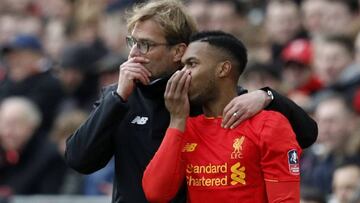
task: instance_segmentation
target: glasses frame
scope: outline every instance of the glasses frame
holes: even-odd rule
[[[131,36],[126,36],[126,43],[128,48],[131,49],[136,45],[136,47],[140,52],[141,54],[145,54],[149,52],[151,48],[151,47],[162,46],[167,46],[170,44],[168,43],[159,43],[148,40],[138,40],[135,38]]]

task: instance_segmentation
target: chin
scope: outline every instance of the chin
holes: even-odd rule
[[[201,105],[203,104],[203,100],[201,99],[200,95],[190,95],[189,93],[189,102],[193,105]]]

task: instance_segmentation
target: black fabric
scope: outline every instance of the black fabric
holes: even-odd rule
[[[117,203],[122,202],[138,203],[147,202],[144,195],[141,184],[143,172],[159,146],[162,140],[169,123],[169,114],[165,106],[163,96],[166,84],[166,80],[161,80],[149,86],[138,86],[129,98],[127,102],[122,101],[119,96],[113,93],[116,89],[116,84],[105,89],[99,102],[96,103],[96,107],[87,120],[67,141],[66,151],[65,155],[68,165],[78,171],[86,174],[94,172],[105,166],[112,156],[115,155],[115,175],[113,197],[113,202]],[[275,99],[272,104],[273,107],[281,107],[280,112],[284,111],[288,115],[291,122],[303,122],[298,125],[302,127],[298,136],[301,142],[304,136],[306,141],[310,136],[314,141],[316,137],[314,126],[308,124],[313,122],[309,116],[303,115],[303,111],[299,107],[292,105],[284,105],[290,103],[287,99],[276,94]],[[173,202],[186,202],[184,189],[178,195]],[[301,119],[294,119],[294,117],[304,117]],[[194,110],[199,113],[199,108]]]
[[[16,165],[7,165],[0,168],[0,187],[10,187],[14,194],[30,195],[31,194],[58,194],[62,179],[66,170],[66,165],[63,159],[57,150],[56,146],[45,139],[39,134],[35,134],[27,144],[22,152],[20,152],[19,161]]]
[[[53,119],[57,112],[57,108],[64,97],[64,92],[62,88],[59,80],[52,75],[50,71],[46,71],[29,77],[19,82],[15,82],[9,79],[6,79],[0,83],[0,101],[1,101],[8,97],[15,96],[22,96],[28,98],[34,102],[38,106],[42,113],[43,119],[42,128],[46,130],[50,129]]]
[[[268,105],[266,109],[280,112],[282,114],[289,120],[292,127],[296,135],[296,138],[299,144],[303,149],[308,147],[316,141],[318,133],[317,123],[312,119],[309,116],[305,111],[300,108],[292,101],[281,95],[271,88],[266,87],[261,89],[266,91],[269,90],[274,94],[274,100]],[[276,139],[276,137],[273,138]]]

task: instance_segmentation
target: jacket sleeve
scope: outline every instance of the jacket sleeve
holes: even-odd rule
[[[185,170],[184,163],[181,158],[181,149],[183,141],[183,133],[176,129],[169,128],[166,133],[164,139],[155,155],[148,165],[144,173],[142,183],[144,192],[146,197],[149,202],[160,203],[164,203],[169,202],[173,198],[174,198],[180,188],[185,176]]]
[[[274,99],[266,108],[266,110],[271,110],[276,111],[280,113],[286,117],[290,123],[296,135],[296,139],[299,144],[303,149],[308,147],[316,141],[318,133],[318,129],[317,124],[304,110],[289,99],[283,96],[272,89],[267,87],[261,89],[264,90],[269,90],[274,94]]]
[[[100,101],[97,103],[95,108],[88,118],[67,140],[66,145],[65,158],[68,165],[75,170],[81,173],[88,174],[103,168],[108,162],[114,154],[113,134],[117,132],[117,128],[122,119],[123,119],[129,108],[127,103],[123,102],[120,97],[108,89],[102,95]]]

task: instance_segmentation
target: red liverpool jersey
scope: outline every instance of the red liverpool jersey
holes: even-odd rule
[[[203,115],[188,119],[185,132],[183,133],[175,129],[168,129],[167,134],[159,150],[145,171],[143,184],[145,193],[152,200],[162,202],[168,202],[179,188],[182,180],[186,179],[188,191],[188,202],[229,202],[234,203],[293,202],[299,202],[299,183],[300,179],[299,156],[301,152],[294,133],[287,119],[277,112],[269,111],[264,111],[231,130],[220,127],[222,118],[207,118]],[[152,191],[164,189],[159,194],[164,196],[159,199],[152,199]]]

